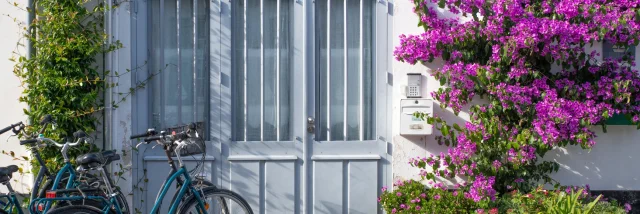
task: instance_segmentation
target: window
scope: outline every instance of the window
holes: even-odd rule
[[[291,107],[291,70],[292,66],[290,45],[291,41],[291,13],[293,0],[241,0],[232,2],[232,56],[233,104],[232,112],[233,122],[233,138],[237,141],[292,141],[290,122],[292,114]]]
[[[303,108],[302,102],[291,96],[293,91],[301,88],[293,88],[294,80],[294,72],[310,72],[305,70],[294,70],[293,54],[305,53],[299,48],[292,48],[294,42],[307,39],[303,34],[295,34],[303,28],[292,24],[293,16],[305,16],[315,22],[315,29],[307,29],[314,32],[316,41],[311,41],[314,48],[316,69],[314,76],[316,80],[316,89],[306,89],[316,91],[314,97],[308,99],[315,99],[316,131],[316,141],[354,141],[373,140],[375,133],[375,82],[373,60],[373,16],[376,1],[366,0],[330,0],[314,1],[315,16],[294,12],[296,0],[240,0],[231,2],[232,25],[232,55],[231,59],[232,89],[232,137],[234,141],[293,141],[291,121],[302,120],[291,113],[296,109]]]
[[[152,113],[152,126],[158,128],[166,128],[195,122],[207,124],[208,118],[208,101],[209,81],[208,77],[209,63],[209,47],[208,12],[209,0],[155,0],[150,2],[149,20],[151,20],[149,35],[150,58],[149,63],[151,79],[151,92],[150,101]]]
[[[372,58],[373,15],[376,1],[366,0],[326,0],[316,2],[315,12],[316,16],[315,22],[316,54],[317,59],[316,68],[316,94],[317,102],[316,113],[319,123],[319,128],[316,134],[316,141],[335,141],[370,140],[374,139],[375,115],[375,102],[373,94],[375,87],[374,73]]]
[[[602,53],[603,51],[603,59],[622,59],[626,54],[630,57],[635,58],[636,46],[630,46],[626,48],[618,46],[608,41],[604,41],[602,46],[603,48]],[[623,114],[615,114],[605,122],[608,125],[633,125],[633,122],[631,121],[631,117]]]

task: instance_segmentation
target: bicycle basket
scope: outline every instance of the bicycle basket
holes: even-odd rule
[[[189,156],[203,154],[203,156],[206,152],[206,147],[204,139],[202,137],[204,124],[201,122],[196,123],[196,130],[200,137],[195,137],[195,133],[190,134],[192,137],[186,140],[187,145],[180,150],[180,156]],[[168,129],[169,133],[174,132],[172,131],[179,132],[184,131],[188,129],[188,126],[181,126]],[[172,149],[175,154],[175,145]]]

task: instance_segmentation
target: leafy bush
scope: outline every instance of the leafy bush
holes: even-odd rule
[[[505,194],[497,200],[494,205],[498,208],[499,213],[508,213],[519,214],[538,213],[561,214],[586,214],[593,213],[622,214],[627,213],[630,209],[628,205],[621,206],[615,201],[608,201],[600,195],[596,196],[592,196],[587,189],[570,187],[556,190],[546,190],[540,187],[529,193],[523,193],[517,190]]]
[[[379,199],[379,202],[387,213],[427,213],[450,214],[466,213],[470,211],[474,211],[478,209],[488,207],[488,201],[486,200],[475,202],[471,199],[464,197],[462,192],[456,190],[450,191],[437,184],[437,188],[427,189],[425,185],[417,181],[409,180],[403,182],[399,181],[394,184],[395,189],[390,191],[386,188],[382,189],[383,193]]]
[[[425,184],[412,180],[398,181],[394,184],[394,189],[390,190],[385,187],[381,196],[378,200],[384,210],[388,213],[429,213],[446,214],[471,213],[494,214],[500,213],[523,214],[535,213],[556,214],[597,214],[601,213],[614,214],[626,214],[630,209],[630,205],[621,206],[615,201],[608,201],[600,195],[592,196],[587,188],[567,187],[560,187],[555,190],[546,190],[539,186],[529,193],[515,190],[497,196],[493,201],[488,198],[476,201],[470,197],[464,197],[465,191],[469,191],[470,186],[457,185],[458,189],[448,190],[441,184],[433,184],[434,188],[428,188]]]
[[[102,72],[97,61],[103,55],[120,47],[120,43],[106,44],[108,37],[104,31],[104,14],[107,9],[101,1],[93,6],[86,0],[37,0],[35,6],[40,9],[35,11],[37,19],[27,25],[33,32],[27,32],[24,36],[33,44],[36,54],[29,59],[25,56],[19,56],[12,59],[16,62],[14,73],[21,79],[24,90],[20,100],[30,107],[23,112],[28,116],[31,125],[27,127],[28,132],[37,133],[41,126],[38,122],[42,116],[49,114],[57,121],[57,127],[46,131],[45,136],[54,140],[64,142],[64,137],[68,137],[78,130],[83,130],[89,133],[94,132],[99,121],[95,114],[104,110],[103,94],[105,87],[109,87],[105,81],[108,72]],[[44,149],[41,154],[47,165],[52,170],[57,170],[63,163],[59,148],[50,146]],[[90,148],[84,145],[69,151],[69,156],[74,157],[78,154],[86,153]],[[33,162],[33,170],[38,170],[39,166]]]

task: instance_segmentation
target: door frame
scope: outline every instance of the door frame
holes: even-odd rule
[[[229,172],[230,168],[229,158],[229,145],[232,141],[231,93],[231,59],[232,55],[231,42],[231,0],[210,0],[209,15],[209,70],[209,122],[208,131],[210,138],[207,142],[212,151],[209,156],[214,184],[224,187],[230,186]],[[389,0],[374,0],[376,5],[373,41],[374,54],[373,58],[376,75],[376,94],[385,99],[376,99],[376,140],[383,143],[385,152],[380,157],[378,168],[379,172],[378,195],[381,187],[391,185],[392,181],[392,163],[391,127],[392,103],[393,79],[391,72],[393,43],[391,39],[393,34],[393,2]],[[302,66],[307,72],[303,72],[302,94],[316,93],[310,88],[315,88],[315,81],[307,75],[315,73],[315,20],[308,17],[314,17],[315,0],[295,0],[295,3],[303,5],[303,14],[294,14],[294,19],[303,22],[303,31],[295,34],[302,34],[305,39],[301,41],[303,58]],[[132,60],[137,65],[145,65],[148,55],[147,45],[148,35],[147,13],[146,4],[151,0],[134,0],[135,15],[139,18],[131,20]],[[310,178],[312,167],[311,152],[311,143],[302,143],[302,161],[300,184],[300,206],[296,210],[307,213],[312,211]],[[149,116],[149,89],[141,89],[132,100],[132,133],[146,130]],[[294,117],[291,122],[292,129],[306,128],[306,119],[310,116],[315,116],[315,99],[309,99],[309,96],[302,96],[303,100],[299,118]],[[132,153],[133,163],[138,165],[132,167],[133,182],[145,176],[143,166],[145,159],[142,154]],[[132,82],[145,79],[149,71],[146,67],[140,71],[136,71],[132,77]],[[305,142],[313,142],[313,135],[303,131],[304,135],[301,140]],[[134,194],[132,206],[141,200],[145,196]],[[292,132],[294,142],[299,140],[295,138],[296,130]]]

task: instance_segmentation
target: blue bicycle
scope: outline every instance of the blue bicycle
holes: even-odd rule
[[[77,141],[73,143],[73,138],[67,138],[66,144],[61,144],[44,137],[41,133],[36,139],[24,140],[19,143],[22,145],[30,145],[32,153],[41,167],[35,180],[31,195],[31,202],[28,209],[29,213],[46,213],[52,206],[52,201],[58,202],[53,208],[75,204],[91,204],[98,207],[99,201],[90,201],[86,200],[78,201],[65,200],[65,197],[56,197],[56,194],[51,194],[50,190],[55,190],[62,186],[66,189],[58,192],[65,196],[71,195],[81,192],[96,192],[97,188],[103,184],[96,178],[80,167],[79,174],[77,174],[70,162],[67,152],[69,148],[77,145],[82,142],[87,142],[88,136],[83,131],[79,131],[73,134]],[[17,172],[18,167],[14,165],[6,167],[0,167],[0,183],[6,186],[9,191],[7,194],[0,194],[0,209],[0,213],[11,213],[15,212],[22,214],[21,206],[12,187],[9,182],[13,173]],[[61,170],[54,177],[46,166],[39,153],[38,149],[46,146],[47,142],[62,148],[61,151],[65,160],[65,164]],[[12,129],[14,134],[18,134],[25,129],[24,123],[20,122],[0,130],[0,135]],[[109,162],[121,158],[113,151],[105,151],[100,153],[104,155]],[[56,122],[47,114],[40,123],[44,126],[39,132],[43,133],[49,124]],[[116,190],[116,194],[112,195],[123,204],[127,204],[123,194]],[[42,198],[49,198],[43,203],[39,203]],[[125,212],[128,213],[128,206],[126,206]]]
[[[209,213],[225,213],[223,214],[237,213],[254,214],[247,202],[239,195],[231,191],[211,186],[198,189],[184,164],[181,157],[181,151],[194,143],[189,139],[199,138],[197,132],[192,124],[189,129],[178,133],[174,132],[168,134],[164,131],[160,132],[157,136],[155,132],[149,132],[145,135],[135,137],[146,137],[143,142],[139,143],[136,147],[153,142],[158,143],[165,151],[170,167],[170,172],[169,176],[165,181],[156,199],[154,206],[151,211],[152,214],[158,213],[162,205],[162,201],[173,183],[177,182],[179,187],[172,200],[168,213],[173,214],[177,213],[184,214],[198,213],[202,214]],[[50,210],[47,214],[63,214],[72,213],[95,214],[107,214],[111,207],[122,207],[117,200],[110,197],[106,197],[102,199],[105,205],[102,209],[88,205],[75,205],[62,207]],[[76,196],[68,199],[79,200],[83,198],[94,199],[101,196]],[[173,158],[174,154],[180,166],[176,169]],[[184,200],[177,200],[182,198],[187,198]]]

